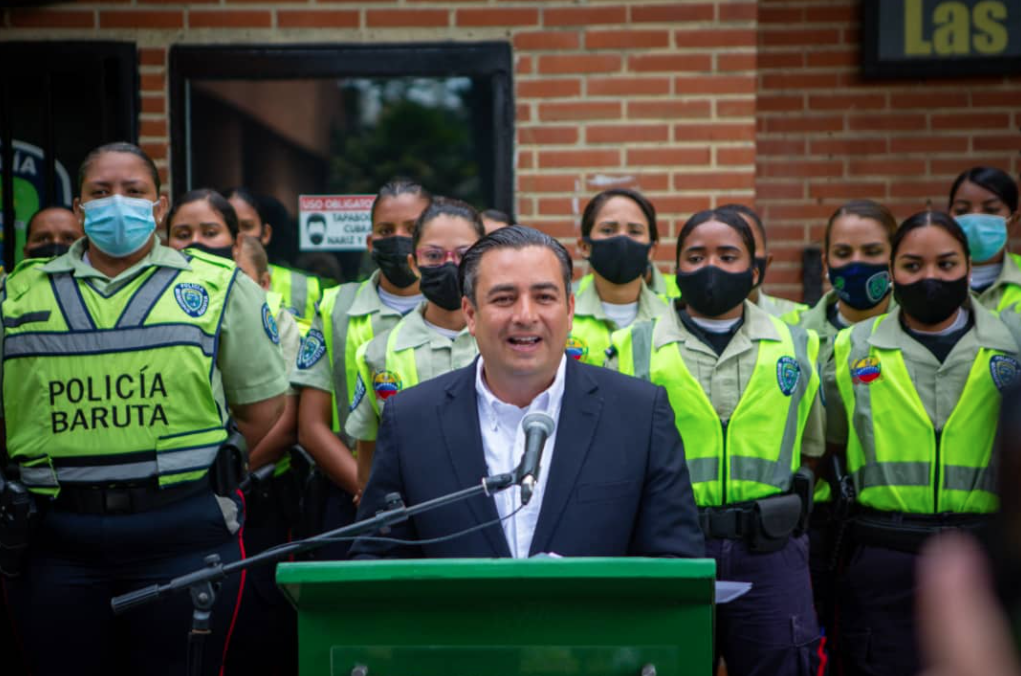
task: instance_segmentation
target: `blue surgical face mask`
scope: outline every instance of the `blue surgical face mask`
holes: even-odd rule
[[[997,255],[1005,246],[1007,239],[1007,233],[1006,218],[997,215],[972,213],[957,216],[956,220],[964,232],[968,240],[970,257],[974,263],[984,263]]]
[[[887,264],[872,264],[860,262],[855,262],[838,267],[829,267],[828,272],[828,277],[839,299],[854,309],[863,310],[871,309],[880,303],[886,296],[890,287],[890,276]]]
[[[148,241],[156,227],[153,210],[156,203],[145,199],[126,197],[118,194],[80,204],[85,216],[84,230],[91,244],[107,255],[118,258],[126,257],[140,250]]]

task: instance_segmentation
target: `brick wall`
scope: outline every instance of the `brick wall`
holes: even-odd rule
[[[821,244],[825,221],[842,202],[853,198],[871,198],[887,204],[900,219],[925,209],[930,200],[933,207],[946,210],[949,186],[961,171],[979,164],[996,166],[1017,177],[1021,169],[1021,77],[865,82],[859,76],[858,2],[854,0],[761,0],[759,4],[756,188],[757,204],[768,224],[773,251],[780,261],[770,272],[771,289],[795,293],[800,282],[799,250],[807,244]]]
[[[949,181],[963,168],[983,161],[1018,173],[1021,144],[1021,78],[972,81],[864,83],[857,78],[857,10],[855,0],[594,0],[585,3],[556,0],[212,0],[182,4],[161,0],[108,0],[4,10],[0,39],[112,39],[136,41],[140,49],[141,112],[140,142],[168,176],[167,49],[171,44],[346,42],[507,39],[515,47],[518,210],[522,219],[572,243],[577,234],[577,216],[590,195],[611,184],[638,187],[653,198],[662,217],[660,259],[672,262],[675,234],[692,211],[730,201],[756,201],[767,220],[776,262],[770,276],[770,289],[794,296],[800,294],[800,248],[819,240],[825,217],[847,197],[871,197],[891,203],[900,217],[925,206],[927,198],[942,206]]]
[[[589,195],[608,185],[633,185],[652,195],[662,216],[660,257],[672,261],[674,232],[692,211],[734,198],[750,200],[754,197],[756,4],[752,2],[596,2],[584,4],[554,0],[360,0],[262,2],[226,0],[180,4],[158,0],[61,3],[44,9],[6,9],[1,39],[120,39],[136,41],[140,48],[141,111],[140,141],[166,174],[168,153],[167,46],[176,43],[278,42],[282,43],[508,39],[514,46],[516,65],[518,211],[522,220],[573,242],[578,215]]]

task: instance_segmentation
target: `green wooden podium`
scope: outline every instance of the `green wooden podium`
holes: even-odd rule
[[[277,581],[298,610],[299,662],[301,675],[364,676],[639,676],[646,665],[653,665],[659,675],[710,675],[713,652],[713,612],[715,564],[713,560],[614,558],[539,558],[526,560],[474,559],[359,562],[288,563],[278,566]]]

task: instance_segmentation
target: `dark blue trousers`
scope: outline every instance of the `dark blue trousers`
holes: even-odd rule
[[[341,488],[330,482],[328,487],[324,510],[322,531],[325,532],[353,524],[356,518],[357,508],[352,501],[352,496]],[[323,546],[310,554],[310,558],[323,561],[330,560],[345,560],[353,543],[349,541],[342,541]]]
[[[115,617],[110,608],[110,598],[202,568],[206,556],[216,552],[225,563],[241,559],[240,533],[229,532],[225,515],[239,508],[239,501],[218,498],[209,491],[151,511],[127,515],[86,515],[52,508],[47,511],[29,551],[23,576],[5,581],[9,601],[31,673],[36,676],[135,674],[161,674],[180,676],[186,673],[187,639],[191,625],[192,605],[187,592]],[[240,577],[235,575],[223,581],[213,615],[212,633],[204,644],[204,674],[214,675],[219,672],[240,594]]]
[[[297,620],[295,611],[276,584],[276,563],[248,568],[245,587],[224,670],[225,676],[288,675],[297,674]],[[246,556],[250,557],[289,541],[290,526],[277,501],[281,496],[274,490],[275,482],[264,490],[258,490],[246,496],[246,518],[244,538]]]
[[[790,540],[783,549],[769,554],[751,553],[742,541],[710,539],[706,541],[707,556],[717,561],[717,578],[721,580],[751,582],[754,588],[745,596],[717,608],[716,647],[718,654],[725,660],[729,676],[817,676],[820,664],[820,633],[813,604],[808,557],[808,539],[805,535]]]
[[[915,629],[915,570],[917,555],[883,548],[858,545],[852,552],[842,574],[837,603],[837,633],[839,657],[843,676],[912,676],[920,671],[919,651]]]

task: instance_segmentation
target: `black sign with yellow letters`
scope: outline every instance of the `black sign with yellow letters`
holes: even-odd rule
[[[864,77],[938,77],[1021,73],[1021,0],[863,0],[862,47],[862,69]]]

